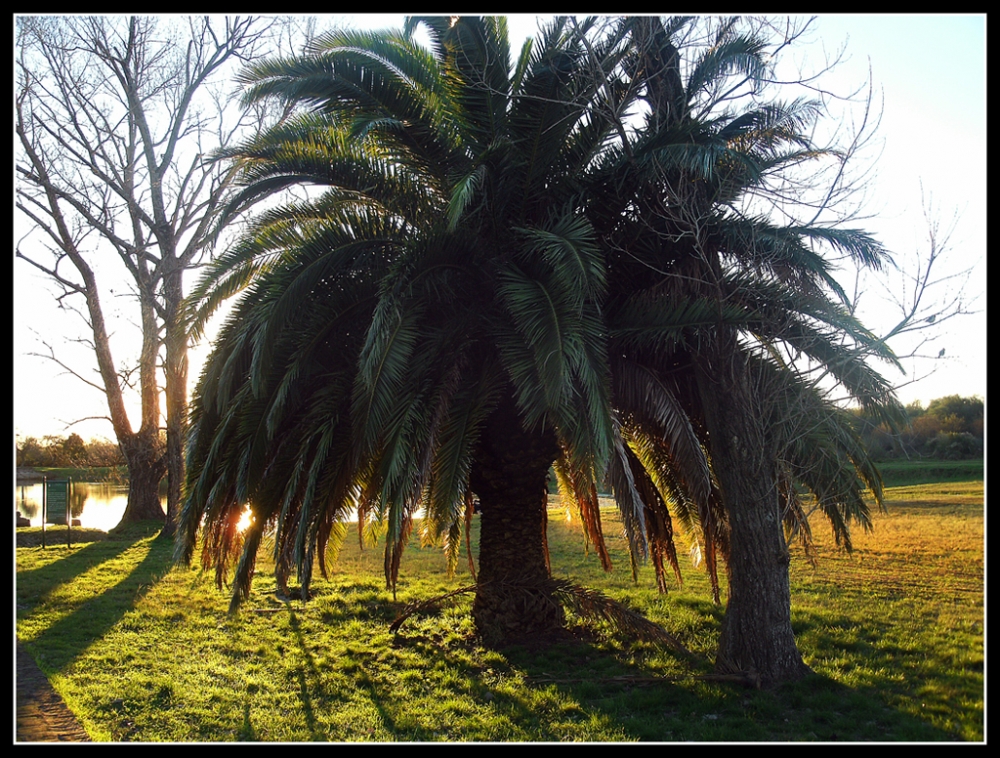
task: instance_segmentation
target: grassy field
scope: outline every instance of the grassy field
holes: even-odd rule
[[[982,741],[984,737],[983,483],[906,486],[891,490],[889,513],[876,517],[874,534],[857,533],[852,555],[836,550],[824,524],[815,524],[817,562],[811,566],[797,546],[792,568],[793,620],[800,648],[817,676],[772,692],[706,680],[723,610],[712,604],[704,572],[685,565],[684,586],[659,596],[650,567],[644,567],[634,585],[621,539],[611,540],[617,570],[604,575],[594,555],[586,556],[578,522],[557,507],[550,510],[550,546],[555,574],[601,590],[664,626],[702,660],[692,665],[647,643],[632,642],[602,628],[576,626],[575,638],[549,648],[483,649],[471,637],[470,595],[412,616],[395,635],[387,627],[409,602],[433,597],[471,583],[467,569],[449,580],[439,550],[415,545],[406,556],[396,597],[383,586],[381,549],[361,550],[349,539],[329,580],[316,579],[309,603],[279,598],[263,559],[250,601],[237,618],[227,615],[228,594],[215,588],[212,572],[171,566],[171,545],[140,529],[67,548],[55,532],[49,548],[25,547],[17,549],[17,634],[96,741]],[[607,533],[618,532],[608,512]]]
[[[39,482],[43,475],[52,480],[71,479],[76,482],[128,482],[128,469],[124,466],[114,466],[112,467],[40,467],[31,469],[37,473]]]
[[[878,464],[886,486],[890,487],[931,483],[960,482],[975,480],[983,480],[985,464],[983,458],[967,460],[936,460],[932,459],[887,461]]]

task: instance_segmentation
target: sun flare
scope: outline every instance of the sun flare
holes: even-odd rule
[[[245,531],[253,522],[253,515],[249,506],[247,505],[237,524],[237,531],[241,533]]]

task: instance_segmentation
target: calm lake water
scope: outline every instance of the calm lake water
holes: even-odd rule
[[[81,521],[81,526],[108,531],[118,524],[124,512],[127,502],[128,484],[73,482],[70,503],[72,517]],[[15,485],[15,506],[22,516],[28,518],[32,526],[41,526],[42,510],[42,483]],[[161,495],[161,507],[166,508],[166,497]]]

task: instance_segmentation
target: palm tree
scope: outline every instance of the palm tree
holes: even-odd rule
[[[544,539],[548,470],[558,457],[574,472],[574,486],[591,494],[613,453],[614,427],[604,329],[600,314],[606,273],[596,240],[578,201],[583,176],[605,145],[611,125],[592,118],[603,92],[582,74],[590,63],[582,33],[558,20],[511,65],[504,19],[420,19],[432,36],[429,52],[405,33],[335,33],[319,40],[310,56],[255,67],[248,77],[250,98],[278,95],[316,110],[238,152],[246,166],[247,189],[233,212],[277,190],[306,180],[332,187],[316,200],[279,208],[264,216],[196,294],[205,309],[254,280],[222,335],[197,391],[190,448],[190,495],[182,517],[182,549],[189,559],[201,519],[206,523],[206,554],[223,571],[242,544],[236,598],[245,595],[263,528],[276,526],[279,575],[296,566],[305,592],[313,561],[355,507],[361,518],[387,523],[386,574],[392,584],[417,511],[422,511],[429,537],[444,538],[454,561],[473,491],[482,507],[478,586],[472,613],[481,634],[498,641],[549,632],[564,622],[547,567]],[[233,526],[245,502],[252,502],[256,526],[240,537]],[[643,551],[641,510],[626,512],[636,551]],[[579,498],[600,541],[596,496]],[[613,65],[617,46],[611,41],[591,53]]]
[[[629,41],[631,86],[640,89],[648,106],[644,128],[604,157],[603,179],[592,184],[589,217],[604,245],[609,272],[607,314],[617,407],[636,416],[633,447],[651,458],[669,422],[675,429],[668,462],[690,500],[717,513],[706,525],[720,524],[729,579],[729,598],[716,664],[721,671],[752,671],[763,683],[795,678],[806,671],[791,630],[787,546],[781,523],[806,525],[792,483],[808,486],[832,521],[838,539],[849,545],[849,520],[871,525],[861,492],[869,488],[880,501],[881,482],[846,414],[827,399],[809,373],[819,369],[851,397],[886,420],[898,419],[899,406],[885,381],[864,362],[867,355],[895,359],[848,311],[821,244],[876,268],[888,258],[881,246],[863,232],[799,223],[781,225],[752,212],[754,197],[766,196],[768,180],[825,155],[802,136],[818,112],[814,104],[802,101],[733,107],[731,79],[760,80],[766,72],[764,41],[752,34],[737,34],[734,21],[722,22],[700,56],[689,64],[685,84],[676,37],[691,24],[691,19],[623,19],[618,28]],[[699,456],[699,448],[706,450],[711,469]]]
[[[713,579],[720,552],[730,573],[730,598],[720,668],[750,666],[769,682],[802,671],[788,616],[787,568],[764,573],[786,589],[768,597],[767,613],[777,612],[798,663],[774,665],[767,641],[733,636],[732,628],[761,621],[742,589],[760,573],[743,555],[788,555],[781,524],[809,533],[793,483],[807,485],[848,545],[850,519],[869,524],[862,489],[881,493],[878,479],[847,421],[788,356],[801,350],[874,410],[891,411],[892,397],[855,348],[873,349],[872,337],[825,293],[837,288],[825,262],[807,243],[815,237],[877,261],[882,252],[864,235],[807,227],[783,228],[736,211],[740,197],[759,188],[761,177],[803,160],[801,106],[693,116],[691,104],[707,84],[760,64],[762,45],[725,30],[682,85],[670,36],[684,24],[625,19],[604,37],[559,20],[510,67],[502,19],[426,19],[433,51],[423,51],[406,34],[330,35],[306,58],[258,66],[250,75],[250,97],[282,96],[316,109],[234,153],[244,162],[247,187],[233,213],[279,189],[307,182],[328,188],[320,198],[267,212],[196,293],[207,313],[218,301],[253,282],[221,337],[196,394],[190,457],[191,485],[180,539],[189,559],[204,516],[206,556],[222,574],[242,548],[233,603],[246,595],[263,529],[274,527],[279,580],[297,568],[305,593],[315,557],[322,568],[328,540],[342,537],[348,511],[358,508],[360,524],[387,521],[386,575],[392,584],[417,510],[431,536],[444,539],[453,563],[474,491],[483,505],[478,589],[473,612],[482,635],[498,641],[547,632],[563,623],[544,556],[545,476],[553,461],[565,496],[575,501],[605,566],[596,484],[610,481],[629,536],[634,568],[648,551],[663,591],[667,564],[677,568],[671,514],[701,533]],[[635,131],[621,118],[641,95],[650,104],[648,121]],[[757,435],[753,462],[723,444],[734,433]],[[771,521],[755,533],[744,521],[758,495]],[[234,527],[246,502],[252,503],[255,523],[243,536]]]

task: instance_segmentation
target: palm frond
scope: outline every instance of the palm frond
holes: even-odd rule
[[[593,472],[580,469],[574,462],[573,458],[564,447],[562,453],[553,464],[561,500],[567,508],[575,507],[579,513],[583,527],[584,535],[588,545],[593,543],[603,569],[608,572],[612,569],[612,563],[603,535],[597,486]]]
[[[479,375],[478,380],[460,389],[455,393],[447,416],[441,425],[434,453],[431,478],[427,490],[425,518],[430,535],[436,540],[447,530],[454,530],[465,517],[469,474],[471,470],[474,449],[482,426],[495,403],[499,392],[499,372],[486,370]],[[458,544],[452,536],[448,545]]]
[[[762,39],[748,35],[728,36],[723,34],[719,36],[714,45],[705,50],[694,64],[687,80],[687,96],[689,101],[693,101],[701,91],[709,86],[714,85],[734,74],[739,74],[753,83],[759,80],[766,70],[763,54],[766,46]]]
[[[540,227],[513,229],[525,239],[518,256],[529,257],[538,256],[552,268],[555,276],[569,292],[578,294],[581,300],[599,300],[603,295],[606,285],[605,264],[595,237],[594,230],[584,217],[562,214]]]
[[[669,447],[677,471],[692,499],[699,502],[707,499],[711,486],[708,462],[700,441],[693,427],[689,413],[660,378],[644,366],[623,362],[615,365],[615,401],[618,408],[636,420],[648,431],[654,429]]]
[[[623,529],[629,545],[633,574],[637,573],[639,564],[648,557],[644,513],[645,506],[636,487],[624,441],[619,432],[614,441],[614,448],[608,464],[607,480],[611,487],[622,518]]]

